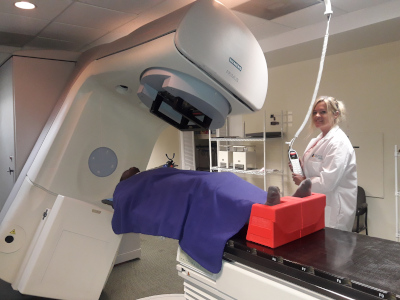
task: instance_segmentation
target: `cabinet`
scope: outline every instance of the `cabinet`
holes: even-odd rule
[[[229,136],[228,124],[223,128],[216,131],[216,136],[209,135],[209,150],[212,146],[212,143],[216,143],[217,155],[217,164],[214,165],[210,157],[210,171],[225,172],[231,172],[251,175],[262,176],[264,189],[267,190],[267,175],[274,175],[280,176],[281,182],[281,193],[284,194],[284,162],[283,164],[284,143],[283,139],[284,133],[284,126],[286,123],[284,120],[284,113],[282,112],[278,115],[279,123],[279,130],[271,132],[266,132],[266,118],[264,115],[263,127],[263,131],[255,133],[246,133],[244,123],[243,126],[243,137],[237,137]],[[270,141],[278,139],[280,143],[281,161],[281,169],[267,169],[266,164],[266,160],[267,146]],[[258,159],[261,155],[256,155],[257,151],[262,151],[262,161]]]
[[[0,67],[0,165],[0,211],[6,201],[28,157],[58,100],[65,85],[75,66],[74,62],[37,58],[13,56]]]

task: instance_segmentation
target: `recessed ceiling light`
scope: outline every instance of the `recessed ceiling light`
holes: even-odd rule
[[[29,2],[23,1],[19,1],[21,2],[17,2],[16,1],[15,6],[21,9],[34,9],[35,7],[35,5]]]

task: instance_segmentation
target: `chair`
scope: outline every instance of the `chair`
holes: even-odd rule
[[[355,217],[355,219],[352,231],[358,233],[365,230],[366,231],[366,235],[368,235],[367,219],[368,209],[368,205],[366,202],[366,196],[365,191],[362,187],[358,186],[357,195],[357,207]],[[361,225],[360,223],[361,220]]]

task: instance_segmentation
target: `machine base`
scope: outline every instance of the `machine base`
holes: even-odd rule
[[[140,258],[141,256],[140,235],[141,234],[135,233],[128,233],[123,235],[116,259],[114,264],[119,264],[125,262],[135,259]]]

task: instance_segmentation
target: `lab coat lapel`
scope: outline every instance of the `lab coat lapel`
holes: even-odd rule
[[[339,126],[338,125],[334,125],[325,137],[322,137],[322,133],[319,134],[316,138],[312,139],[306,148],[303,155],[303,161],[305,160],[306,156],[308,156],[312,154],[307,152],[310,150],[308,149],[312,148],[316,148],[333,137],[339,128]]]
[[[336,133],[339,128],[339,126],[338,125],[334,125],[325,137],[320,140],[324,140],[323,141],[331,139]]]

